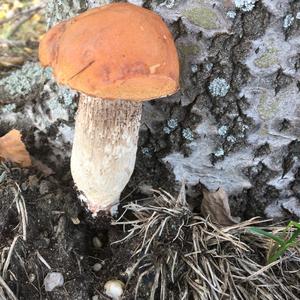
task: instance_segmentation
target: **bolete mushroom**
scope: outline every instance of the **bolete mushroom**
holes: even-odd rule
[[[162,19],[152,11],[127,3],[115,3],[92,9],[69,20],[59,23],[46,33],[40,42],[39,53],[40,62],[44,66],[51,66],[58,82],[66,85],[80,92],[80,97],[78,111],[76,116],[75,131],[71,160],[71,170],[73,178],[78,190],[82,192],[89,209],[94,213],[100,210],[108,210],[119,201],[120,194],[130,179],[135,165],[138,136],[143,101],[164,97],[175,93],[179,88],[179,65],[177,53],[172,36]]]

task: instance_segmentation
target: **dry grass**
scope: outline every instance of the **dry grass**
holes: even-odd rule
[[[133,267],[127,270],[129,279],[127,285],[132,284],[133,278],[137,278],[135,291],[136,299],[145,291],[145,282],[152,282],[150,290],[147,296],[150,300],[159,299],[200,299],[205,300],[236,299],[240,300],[257,299],[269,300],[278,299],[300,299],[300,288],[298,283],[300,279],[300,249],[291,249],[280,259],[269,265],[265,266],[265,257],[269,247],[269,241],[262,237],[254,235],[248,231],[249,227],[262,222],[255,218],[233,226],[220,228],[201,216],[193,214],[186,203],[184,188],[176,199],[164,191],[154,191],[153,201],[135,203],[131,203],[125,206],[125,212],[131,212],[134,216],[134,220],[125,220],[122,216],[115,224],[123,225],[127,235],[123,240],[116,243],[127,243],[127,245],[137,245],[133,250]],[[277,231],[283,229],[275,227]]]
[[[24,198],[21,190],[17,182],[12,181],[10,188],[14,196],[12,200],[11,207],[15,206],[19,216],[19,220],[18,231],[22,232],[20,235],[17,231],[9,247],[0,247],[0,300],[7,300],[5,299],[17,300],[17,298],[13,292],[9,287],[6,282],[8,275],[13,276],[13,274],[9,271],[9,267],[11,263],[12,256],[15,251],[16,246],[19,241],[20,237],[25,241],[27,236],[28,216]],[[2,162],[0,165],[0,185],[4,180],[8,172],[9,174],[9,168]],[[8,298],[4,295],[6,294]]]

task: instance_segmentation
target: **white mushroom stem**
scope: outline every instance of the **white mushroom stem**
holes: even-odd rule
[[[80,98],[78,111],[76,116],[75,131],[71,160],[71,171],[75,184],[82,195],[88,206],[89,210],[95,213],[101,210],[108,210],[114,205],[118,203],[120,195],[128,182],[133,172],[136,158],[137,144],[142,108],[142,104],[137,102],[120,100],[105,100],[81,94]]]

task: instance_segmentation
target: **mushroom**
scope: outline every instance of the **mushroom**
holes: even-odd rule
[[[114,3],[90,10],[66,21],[59,23],[47,32],[41,40],[39,48],[39,58],[42,65],[52,67],[55,78],[59,83],[64,84],[80,92],[79,106],[76,117],[75,132],[71,160],[71,170],[74,182],[92,212],[96,213],[100,210],[108,210],[119,201],[120,194],[128,182],[133,172],[136,158],[137,144],[143,101],[164,97],[175,93],[179,88],[179,65],[177,51],[171,34],[162,19],[152,11],[127,3]]]

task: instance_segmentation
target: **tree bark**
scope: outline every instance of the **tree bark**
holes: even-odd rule
[[[153,1],[131,0],[130,2],[152,9],[162,16],[173,33],[180,56],[181,66],[181,91],[174,96],[144,104],[136,168],[128,187],[128,191],[145,183],[171,191],[175,190],[180,181],[185,180],[190,198],[200,199],[202,186],[212,190],[223,187],[229,195],[233,212],[244,218],[266,213],[270,217],[283,217],[286,213],[300,216],[300,170],[299,166],[300,152],[300,110],[300,59],[299,55],[300,1],[269,0],[225,1],[192,0],[180,1],[175,0]],[[34,142],[30,149],[33,154],[39,156],[41,149],[57,164],[70,154],[72,136],[75,107],[70,100],[75,97],[68,89],[60,90],[48,74],[42,84],[38,84],[39,99],[31,99],[10,112],[2,113],[0,120],[2,128],[15,126],[27,130],[26,139]],[[104,0],[90,1],[50,0],[48,4],[48,26],[89,8],[109,2]],[[18,118],[22,112],[27,112],[28,118]]]

